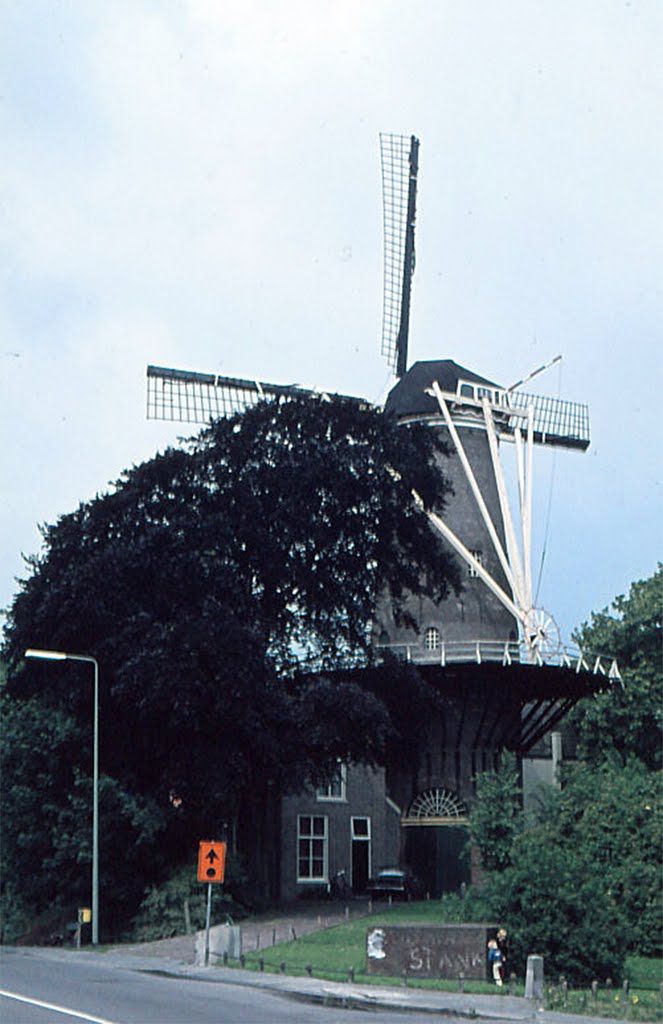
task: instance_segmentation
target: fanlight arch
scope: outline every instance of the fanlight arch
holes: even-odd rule
[[[463,823],[467,821],[467,807],[452,791],[441,788],[431,788],[419,794],[409,807],[404,823],[415,825],[449,823]]]

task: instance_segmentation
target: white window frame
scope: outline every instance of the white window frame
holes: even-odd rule
[[[434,626],[430,626],[425,630],[424,637],[424,646],[426,651],[439,651],[441,646],[441,633],[438,627]]]
[[[483,554],[482,550],[472,550],[471,553],[479,564],[483,566]],[[468,564],[468,578],[479,578],[479,573],[474,566]]]
[[[327,883],[328,877],[329,820],[326,815],[304,814],[297,816],[297,831],[296,866],[297,882],[304,884],[314,884]],[[321,861],[322,874],[313,874],[312,870],[314,863]],[[317,842],[322,844],[322,856],[316,856],[313,844]],[[303,860],[308,863],[309,874],[301,874],[300,868]],[[316,832],[313,822],[317,819],[322,822],[323,832]],[[302,843],[308,843],[308,851],[306,856],[302,856]],[[303,827],[305,822],[311,822],[306,832]]]
[[[339,762],[336,776],[329,783],[318,788],[316,792],[316,799],[320,802],[333,802],[342,803],[347,802],[347,766],[341,762]]]
[[[370,816],[362,815],[356,815],[351,817],[351,839],[354,841],[361,842],[365,841],[370,843],[371,837],[371,820]],[[358,821],[367,822],[367,832],[364,834],[357,834],[355,831],[355,823]]]

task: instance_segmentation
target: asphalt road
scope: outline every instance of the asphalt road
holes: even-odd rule
[[[113,962],[112,956],[97,954],[78,959],[74,956],[64,956],[53,950],[4,947],[0,951],[0,1021],[4,1024],[281,1024],[337,1024],[367,1024],[366,1011],[294,1001],[290,997],[232,983],[166,976],[157,970],[131,969]],[[381,1024],[430,1024],[431,1014],[384,1009],[379,1014]],[[446,1016],[449,1024],[462,1019]]]

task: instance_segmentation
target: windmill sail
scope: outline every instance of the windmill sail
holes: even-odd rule
[[[390,368],[400,379],[407,370],[407,362],[411,284],[415,265],[414,233],[416,214],[416,192],[419,142],[416,137],[381,133],[380,138],[383,194],[384,240],[382,355],[386,356]]]
[[[147,419],[202,424],[208,424],[211,420],[230,416],[243,411],[261,401],[315,395],[325,398],[328,393],[314,388],[305,388],[298,385],[285,385],[149,365],[147,369]],[[336,397],[360,401],[352,396],[343,396]]]
[[[159,367],[151,365],[147,368],[148,393],[147,398],[147,419],[205,424],[216,418],[231,416],[267,398],[290,397],[294,395],[313,394],[311,390],[292,385],[281,385],[224,376]]]
[[[575,449],[585,450],[589,447],[590,439],[589,410],[587,405],[553,397],[529,394],[513,391],[508,395],[511,408],[523,413],[531,406],[533,410],[533,438],[535,443]],[[507,426],[504,430],[504,437],[514,433],[516,428],[523,423],[515,416],[510,418]]]

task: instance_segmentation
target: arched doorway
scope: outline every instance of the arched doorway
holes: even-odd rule
[[[469,885],[471,874],[468,841],[469,837],[467,811],[464,803],[451,791],[439,788],[426,790],[417,796],[402,819],[405,861],[413,871],[430,897],[440,897],[444,892],[458,891],[463,882]]]

